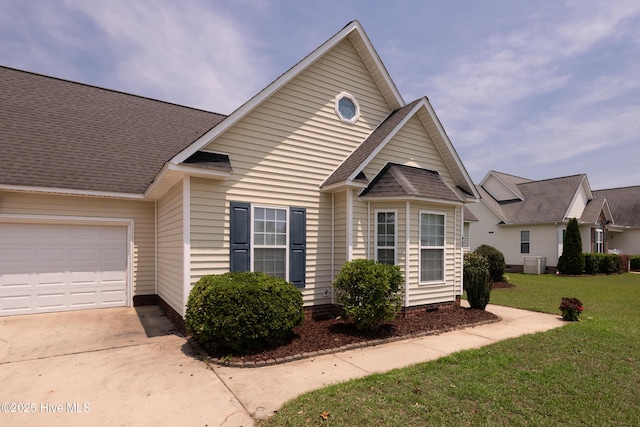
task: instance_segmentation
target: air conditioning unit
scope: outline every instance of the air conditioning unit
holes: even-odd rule
[[[528,256],[524,258],[523,274],[544,274],[546,270],[546,257],[532,256]]]

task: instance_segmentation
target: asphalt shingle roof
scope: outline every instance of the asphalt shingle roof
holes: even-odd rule
[[[606,198],[612,213],[615,224],[621,226],[640,227],[640,186],[627,187],[592,191],[595,198]]]
[[[96,87],[4,67],[0,67],[0,167],[0,185],[28,186],[137,194],[143,194],[165,163],[226,117],[222,115]]]
[[[376,197],[414,197],[461,202],[462,200],[442,179],[438,172],[425,169],[392,163],[388,163],[372,181],[368,187],[359,196]]]
[[[525,200],[519,200],[503,202],[496,202],[485,190],[481,193],[483,197],[510,224],[527,224],[563,221],[571,203],[585,175],[581,174],[572,176],[536,181],[524,181],[514,185]]]

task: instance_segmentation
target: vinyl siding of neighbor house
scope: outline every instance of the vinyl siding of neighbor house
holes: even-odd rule
[[[608,242],[610,250],[616,250],[621,254],[625,254],[636,255],[640,254],[640,229],[627,229],[623,232],[610,232]]]
[[[155,294],[155,249],[154,206],[152,202],[91,197],[51,195],[34,193],[8,192],[0,192],[0,214],[23,215],[50,217],[89,218],[91,217],[133,219],[133,240],[134,245],[132,257],[133,267],[133,281],[132,288],[134,296]]]
[[[567,215],[567,219],[575,218],[580,219],[582,215],[588,201],[587,194],[583,184],[581,185],[576,193],[576,195],[570,208]]]
[[[179,314],[184,315],[184,252],[183,211],[183,182],[181,181],[169,190],[157,203],[157,229],[158,289],[158,295]]]
[[[517,199],[518,197],[507,187],[494,176],[490,175],[482,184],[483,188],[497,200],[501,201]]]
[[[365,168],[364,173],[371,180],[383,168],[386,163],[391,162],[428,169],[439,172],[443,180],[452,188],[456,187],[455,181],[436,147],[419,118],[415,115],[404,125]]]
[[[524,256],[539,256],[546,257],[546,266],[556,266],[559,255],[562,249],[562,231],[564,227],[551,224],[540,225],[502,226],[497,225],[500,219],[482,202],[468,206],[479,221],[470,224],[470,249],[474,250],[483,243],[494,247],[503,253],[506,265],[524,265]],[[521,253],[520,244],[520,231],[530,231],[530,250],[528,254]]]
[[[332,195],[320,193],[319,186],[333,171],[369,134],[391,111],[388,105],[350,41],[346,39],[262,103],[203,149],[229,155],[233,171],[228,180],[214,183],[193,180],[191,208],[197,203],[205,209],[208,203],[200,200],[208,194],[216,198],[214,213],[218,219],[223,217],[219,209],[224,200],[224,217],[222,225],[225,231],[224,242],[206,244],[207,235],[215,232],[205,230],[213,224],[192,213],[195,223],[192,238],[191,281],[210,271],[227,271],[229,263],[228,234],[229,225],[228,210],[231,201],[282,207],[297,206],[307,209],[307,279],[303,294],[305,304],[321,304],[317,294],[324,295],[324,290],[331,287],[332,279],[331,251],[319,244],[331,238]],[[354,96],[360,107],[360,118],[354,125],[341,122],[335,112],[335,98],[344,91]],[[340,257],[341,225],[337,221],[335,259]],[[341,207],[337,206],[333,214],[338,221]],[[340,203],[341,194],[336,194],[336,204]],[[333,265],[337,270],[342,263]]]

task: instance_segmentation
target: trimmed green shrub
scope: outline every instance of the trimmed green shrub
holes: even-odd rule
[[[367,332],[375,332],[380,326],[396,317],[397,313],[401,310],[403,301],[403,286],[404,280],[400,267],[366,259],[356,259],[343,265],[333,284],[337,291],[335,300],[340,304],[359,330]]]
[[[558,262],[557,269],[563,274],[574,275],[578,275],[582,274],[585,268],[585,260],[584,255],[582,252],[582,243],[578,223],[576,218],[572,218],[569,222],[567,228],[563,248],[563,253],[560,257]]]
[[[493,282],[499,282],[503,281],[503,277],[505,272],[506,266],[505,259],[503,253],[497,249],[489,245],[483,244],[476,248],[474,251],[477,254],[483,255],[486,258],[489,265],[489,269],[490,277]]]
[[[600,264],[599,272],[608,275],[618,272],[619,268],[619,256],[616,254],[598,254],[602,256]]]
[[[632,255],[630,258],[630,266],[631,270],[638,271],[640,270],[640,255]]]
[[[467,293],[467,298],[471,308],[480,309],[484,310],[490,299],[490,293],[492,289],[492,283],[490,279],[489,264],[485,256],[475,253],[468,253],[464,255],[463,286]]]
[[[602,259],[603,254],[589,253],[584,253],[585,264],[584,273],[594,275],[600,273],[600,263]]]
[[[276,345],[282,344],[290,336],[293,328],[301,323],[304,317],[303,302],[300,291],[293,285],[281,279],[257,272],[238,272],[219,275],[210,275],[202,277],[191,290],[188,300],[185,321],[186,330],[192,334],[195,340],[205,348],[229,350],[236,353],[245,353]]]
[[[597,274],[604,274],[608,275],[623,271],[621,266],[622,262],[621,260],[622,256],[615,254],[587,253],[584,254],[585,260],[585,273],[594,275]]]

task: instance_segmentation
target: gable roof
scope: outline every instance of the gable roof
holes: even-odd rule
[[[532,180],[525,178],[496,171],[493,170],[488,172],[481,182],[481,186],[489,179],[493,177],[497,180],[514,195],[514,198],[523,199],[523,196],[518,187],[518,185],[523,183],[532,182]]]
[[[594,197],[601,199],[605,198],[614,216],[616,226],[623,226],[627,227],[640,228],[640,186],[633,186],[631,187],[625,187],[593,191]]]
[[[398,199],[419,199],[433,201],[446,201],[460,203],[465,201],[451,189],[442,179],[438,172],[420,168],[392,163],[387,163],[374,179],[373,179],[368,187],[361,192],[359,196],[363,198]]]
[[[321,188],[345,181],[354,180],[362,170],[362,165],[384,142],[398,127],[414,108],[420,100],[417,100],[393,112],[371,133],[369,137],[362,142],[324,182],[321,186]]]
[[[222,115],[160,101],[0,66],[0,184],[0,188],[24,189],[36,187],[44,191],[67,192],[80,192],[90,194],[115,194],[127,197],[143,197],[146,190],[167,161],[224,119]]]
[[[354,20],[348,24],[340,31],[302,60],[274,81],[235,111],[223,122],[202,136],[190,146],[181,151],[171,159],[172,163],[179,164],[199,150],[200,150],[260,105],[273,94],[296,77],[329,51],[347,38],[351,41],[373,77],[390,107],[394,109],[401,108],[405,103],[396,86],[359,22]]]
[[[584,174],[570,176],[537,181],[532,181],[521,178],[519,183],[510,182],[515,186],[522,199],[498,202],[482,187],[482,199],[502,220],[506,224],[528,224],[558,222],[563,222],[575,196],[586,177]]]
[[[375,156],[393,137],[412,116],[418,116],[427,131],[431,136],[436,147],[464,195],[476,199],[480,197],[453,146],[441,125],[427,98],[423,97],[393,112],[351,153],[321,185],[321,189],[329,189],[334,186],[346,185],[363,186],[362,181],[356,178],[360,178],[363,170]]]

